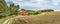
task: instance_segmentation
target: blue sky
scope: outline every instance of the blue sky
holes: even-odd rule
[[[29,10],[37,10],[48,9],[54,9],[56,11],[60,11],[60,0],[6,0],[7,4],[15,3],[13,4],[18,5],[20,5],[20,8],[23,8]]]

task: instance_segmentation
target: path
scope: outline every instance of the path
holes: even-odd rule
[[[9,19],[4,21],[3,24],[10,24],[10,20],[11,22],[13,18],[11,18]]]

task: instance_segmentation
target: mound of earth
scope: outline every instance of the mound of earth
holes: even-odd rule
[[[60,12],[45,12],[40,14],[38,15],[60,15]]]
[[[60,12],[45,12],[47,13],[43,15],[33,16],[18,16],[14,18],[16,19],[12,21],[15,21],[11,23],[16,24],[60,24]]]
[[[18,20],[20,24],[60,24],[60,12],[46,12],[46,14],[39,16],[24,16],[18,17],[20,16],[16,17],[17,22]]]

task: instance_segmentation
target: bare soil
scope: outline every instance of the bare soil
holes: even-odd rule
[[[19,22],[19,24],[60,24],[60,12],[46,12],[42,15],[41,13],[41,15],[31,16],[18,16],[15,18],[17,22],[18,20]]]

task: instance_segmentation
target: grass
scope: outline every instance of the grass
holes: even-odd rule
[[[1,24],[5,19],[6,18],[1,18],[0,21]]]
[[[14,17],[16,16],[7,16],[9,17],[4,17],[0,18],[0,24],[4,22],[6,20]]]

